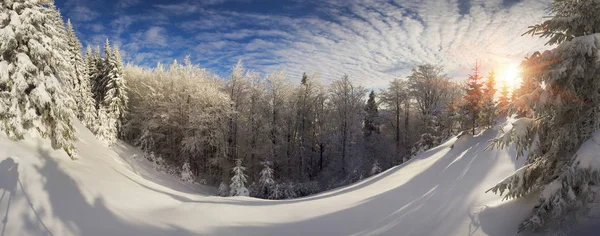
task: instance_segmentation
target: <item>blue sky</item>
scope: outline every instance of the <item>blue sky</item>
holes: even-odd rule
[[[180,60],[189,53],[193,62],[219,75],[226,75],[231,67],[241,58],[247,67],[263,74],[281,70],[285,70],[290,79],[299,80],[302,72],[315,73],[325,81],[347,74],[356,82],[369,88],[384,88],[392,78],[405,78],[416,65],[430,63],[442,65],[451,78],[463,79],[476,60],[480,60],[488,71],[491,67],[501,71],[508,67],[517,65],[522,58],[535,51],[544,49],[543,40],[521,35],[529,25],[541,22],[550,0],[482,0],[476,1],[454,0],[391,0],[387,1],[353,0],[320,1],[314,0],[214,0],[190,1],[146,0],[55,0],[64,18],[70,18],[83,45],[102,45],[105,38],[120,46],[127,62],[147,66],[155,66],[157,62],[171,63],[174,58]]]

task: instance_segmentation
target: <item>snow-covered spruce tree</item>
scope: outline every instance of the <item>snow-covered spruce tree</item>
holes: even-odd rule
[[[519,157],[526,155],[526,165],[489,190],[503,195],[507,198],[518,198],[533,192],[541,192],[537,205],[533,209],[532,215],[519,226],[519,231],[528,230],[538,230],[570,217],[569,213],[585,210],[592,199],[600,181],[600,159],[597,154],[599,152],[600,128],[600,62],[599,58],[600,40],[600,18],[596,16],[600,9],[600,1],[555,0],[550,7],[553,17],[541,24],[532,27],[528,33],[550,38],[548,44],[558,46],[537,56],[539,63],[528,64],[522,68],[525,75],[531,70],[540,72],[524,76],[525,82],[536,86],[531,93],[520,96],[519,103],[530,105],[531,117],[521,118],[513,123],[513,128],[502,136],[492,141],[492,146],[505,147],[514,142]]]
[[[479,73],[479,65],[477,61],[473,70],[473,74],[468,77],[466,84],[466,93],[464,97],[464,102],[461,108],[463,114],[467,115],[468,121],[465,120],[465,123],[469,122],[472,130],[472,134],[475,135],[475,131],[481,110],[481,102],[483,97],[482,88],[482,83],[480,82],[482,78]]]
[[[439,121],[434,116],[431,115],[424,117],[425,123],[430,124],[424,128],[423,132],[420,138],[414,145],[412,149],[412,154],[413,156],[417,154],[430,149],[436,146],[440,143],[440,139],[438,135],[439,133]]]
[[[72,109],[75,103],[66,90],[73,79],[69,73],[72,69],[69,62],[68,51],[59,45],[66,45],[62,20],[56,18],[58,14],[51,1],[19,0],[8,0],[0,2],[0,127],[10,137],[14,139],[22,138],[26,129],[35,129],[45,137],[49,137],[54,148],[63,148],[72,159],[76,158],[73,142],[75,138],[71,120],[74,116]]]
[[[88,77],[91,87],[92,95],[94,99],[96,109],[99,109],[101,99],[100,84],[100,79],[101,79],[104,66],[103,61],[100,55],[100,50],[99,46],[96,46],[93,51],[89,45],[87,46],[86,53],[85,62],[87,67]]]
[[[245,184],[247,181],[247,177],[244,172],[247,169],[242,165],[242,161],[241,159],[237,159],[236,161],[236,165],[234,167],[232,171],[233,172],[233,176],[231,179],[231,183],[229,187],[230,189],[230,196],[248,196],[249,192],[247,188],[246,189]]]
[[[95,132],[95,136],[106,145],[110,144],[114,141],[113,137],[114,137],[113,133],[114,133],[116,129],[115,124],[106,111],[105,107],[101,105],[97,111],[97,125],[94,131]]]
[[[91,90],[91,86],[88,74],[88,67],[81,55],[81,44],[76,35],[70,20],[68,20],[67,23],[66,32],[69,54],[70,63],[74,68],[74,73],[75,79],[73,85],[74,90],[72,95],[77,103],[76,109],[78,118],[93,132],[95,128],[96,114],[95,104]]]
[[[267,198],[272,195],[271,194],[276,183],[275,184],[274,177],[274,171],[270,166],[270,162],[266,161],[264,162],[263,163],[263,168],[260,173],[260,176],[258,185],[258,189],[256,192],[256,197],[263,198]]]
[[[118,47],[111,48],[108,38],[104,46],[105,54],[105,58],[100,58],[99,49],[90,57],[88,50],[88,55],[86,59],[86,64],[88,68],[88,74],[92,83],[93,96],[96,104],[98,120],[101,115],[104,122],[97,122],[96,132],[95,133],[97,138],[105,141],[108,146],[115,142],[121,130],[123,118],[126,113],[128,100],[126,83],[123,77],[123,67]]]
[[[497,110],[495,98],[496,91],[495,87],[495,74],[493,70],[489,74],[486,82],[485,83],[485,87],[482,91],[482,95],[481,110],[480,116],[482,125],[489,127],[493,126],[496,122],[497,116]]]
[[[104,89],[105,93],[103,97],[103,104],[106,108],[107,112],[114,123],[116,129],[114,135],[117,136],[121,129],[123,117],[126,113],[128,100],[126,83],[123,77],[123,67],[118,46],[115,46],[112,52],[106,60],[107,62],[106,68],[105,87]]]

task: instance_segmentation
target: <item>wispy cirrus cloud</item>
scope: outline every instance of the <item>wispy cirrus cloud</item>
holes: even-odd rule
[[[290,78],[298,80],[303,72],[316,73],[326,81],[348,74],[355,81],[368,87],[385,87],[390,80],[396,78],[405,78],[413,67],[427,62],[444,66],[449,75],[462,80],[477,59],[489,68],[518,62],[525,56],[544,48],[542,39],[521,36],[528,26],[542,21],[549,0],[493,0],[479,1],[457,0],[407,0],[373,1],[369,0],[333,1],[256,1],[215,0],[211,1],[145,4],[146,8],[133,13],[112,17],[110,24],[113,37],[122,42],[129,55],[128,59],[137,63],[152,65],[189,54],[199,63],[222,75],[241,58],[249,68],[264,73],[286,70]]]

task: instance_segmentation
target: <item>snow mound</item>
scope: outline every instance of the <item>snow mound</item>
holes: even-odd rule
[[[497,131],[489,131],[474,137],[464,136],[459,139],[461,144],[450,148],[458,138],[452,138],[443,144],[417,156],[410,161],[350,186],[299,199],[274,201],[242,197],[214,197],[215,189],[181,182],[177,178],[154,171],[151,163],[140,157],[140,151],[123,143],[105,149],[81,124],[77,123],[80,160],[72,161],[63,152],[52,150],[48,141],[31,135],[25,141],[15,142],[0,135],[0,220],[0,235],[232,235],[515,235],[518,224],[531,212],[535,199],[502,202],[500,196],[484,192],[522,165],[511,158],[512,150],[498,150],[484,151],[490,139],[498,135]]]

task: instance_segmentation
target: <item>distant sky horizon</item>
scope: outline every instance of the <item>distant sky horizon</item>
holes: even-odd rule
[[[449,77],[459,80],[466,78],[477,59],[482,63],[484,72],[494,69],[499,75],[517,65],[526,56],[536,51],[548,49],[544,46],[545,40],[523,35],[528,26],[543,22],[550,0],[427,0],[423,1],[405,0],[400,1],[338,0],[329,1],[307,0],[207,0],[199,1],[133,0],[54,0],[64,18],[71,20],[83,45],[102,45],[106,38],[119,45],[125,62],[151,67],[158,63],[169,64],[175,59],[180,60],[189,54],[193,62],[221,76],[226,76],[238,60],[242,60],[245,66],[262,74],[285,70],[289,79],[300,82],[301,73],[316,74],[326,82],[346,74],[357,83],[371,89],[385,88],[393,78],[406,78],[414,67],[427,63],[442,65]]]

